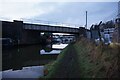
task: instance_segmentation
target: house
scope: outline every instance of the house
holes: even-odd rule
[[[91,39],[95,41],[96,40],[101,40],[98,38],[104,39],[104,42],[107,43],[111,43],[113,39],[113,33],[115,28],[114,23],[112,20],[110,21],[108,21],[108,22],[97,25],[92,25],[90,29],[91,33]]]
[[[115,28],[113,34],[113,42],[117,42],[120,43],[120,18],[117,18],[115,21]]]

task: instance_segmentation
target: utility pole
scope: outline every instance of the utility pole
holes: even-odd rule
[[[85,26],[87,30],[87,10],[86,12],[86,25]]]
[[[86,23],[85,28],[86,36],[87,38],[87,10],[86,12]]]

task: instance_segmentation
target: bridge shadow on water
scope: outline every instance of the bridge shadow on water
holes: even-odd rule
[[[56,59],[58,55],[59,54],[54,54],[50,55],[52,54],[42,55],[40,54],[40,50],[42,49],[41,45],[33,45],[29,46],[25,46],[17,47],[13,47],[10,49],[3,49],[2,54],[2,68],[3,72],[5,70],[11,69],[16,70],[22,69],[22,67],[33,66],[37,66],[47,64],[48,62],[56,60]],[[51,49],[46,49],[49,50]]]

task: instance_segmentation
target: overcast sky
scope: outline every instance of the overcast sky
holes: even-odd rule
[[[61,0],[57,1],[53,0],[49,0],[49,3],[48,0],[18,0],[20,1],[14,0],[0,0],[0,20],[16,20],[14,19],[20,20],[18,19],[28,20],[34,22],[40,22],[41,20],[46,21],[56,22],[70,24],[74,24],[82,26],[86,25],[85,24],[85,11],[88,11],[88,29],[91,25],[92,24],[98,23],[102,20],[104,22],[114,19],[116,17],[118,9],[118,1],[120,0],[105,0],[107,1],[101,0],[90,0],[89,2],[86,0]]]

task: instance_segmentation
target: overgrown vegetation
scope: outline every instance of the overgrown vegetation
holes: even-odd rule
[[[51,68],[51,69],[48,68],[50,72],[46,77],[47,78],[79,78],[80,74],[80,69],[76,69],[80,67],[79,65],[78,58],[78,57],[74,50],[75,50],[73,47],[73,45],[70,45],[66,48],[65,49],[58,57],[58,59],[54,62],[52,67]]]
[[[85,78],[87,77],[90,78],[118,78],[119,76],[119,70],[120,66],[119,61],[120,54],[119,49],[120,51],[120,46],[115,44],[109,45],[100,44],[97,46],[95,45],[91,42],[83,38],[83,39],[80,40],[75,43],[74,45],[78,55],[79,55],[79,59],[80,63],[78,63],[82,66],[80,66],[81,70],[81,74],[83,74],[81,76]]]
[[[115,44],[109,45],[107,45],[101,44],[97,46],[93,43],[88,40],[87,40],[84,38],[83,38],[70,45],[66,47],[58,57],[56,61],[51,64],[51,63],[47,65],[48,75],[44,77],[47,78],[77,78],[75,77],[84,78],[119,78],[120,64],[119,57],[120,59],[120,54],[119,49],[120,51],[120,46]],[[74,55],[76,56],[73,56]],[[67,74],[69,75],[66,75]]]

